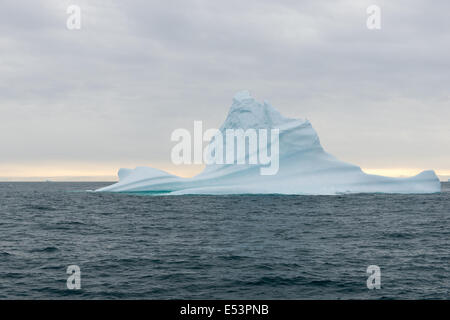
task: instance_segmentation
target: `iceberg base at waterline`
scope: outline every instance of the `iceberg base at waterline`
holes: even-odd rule
[[[235,96],[227,118],[219,131],[225,134],[227,129],[278,129],[279,134],[277,163],[278,171],[272,175],[262,175],[260,169],[267,166],[260,164],[208,164],[201,173],[191,178],[182,178],[154,168],[146,167],[119,170],[119,182],[97,190],[99,192],[143,192],[174,195],[189,194],[288,194],[327,195],[351,193],[436,193],[441,191],[440,181],[433,170],[424,171],[416,176],[405,178],[396,178],[367,174],[362,171],[360,167],[340,161],[322,148],[318,135],[308,120],[285,118],[267,102],[259,103],[245,90]],[[244,157],[249,158],[248,150]]]

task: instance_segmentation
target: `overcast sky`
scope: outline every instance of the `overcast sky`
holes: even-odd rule
[[[267,100],[286,116],[309,119],[317,131],[325,149],[339,158],[367,169],[391,171],[394,175],[421,169],[433,169],[442,175],[450,175],[450,1],[400,0],[378,1],[223,0],[141,1],[77,1],[46,0],[38,1],[2,0],[0,7],[0,176],[115,175],[118,168],[150,165],[182,173],[190,168],[175,168],[170,164],[171,132],[177,128],[192,129],[194,120],[203,120],[206,127],[219,127],[224,120],[236,91],[248,89],[257,100]],[[71,3],[81,7],[81,30],[68,30],[66,9]],[[366,7],[376,3],[381,9],[381,30],[368,30]]]

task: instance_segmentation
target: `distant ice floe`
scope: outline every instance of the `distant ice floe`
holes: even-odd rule
[[[441,191],[440,181],[433,170],[425,171],[415,176],[407,178],[395,178],[366,174],[357,166],[340,161],[322,148],[318,135],[308,120],[285,118],[267,102],[259,103],[246,90],[236,94],[228,115],[220,131],[225,134],[226,129],[279,129],[279,139],[278,172],[273,175],[260,175],[261,164],[208,164],[201,173],[191,178],[182,178],[154,168],[146,167],[139,167],[135,169],[119,169],[119,183],[95,190],[99,192],[144,192],[175,195],[188,194],[286,194],[329,195],[351,193],[436,193]]]

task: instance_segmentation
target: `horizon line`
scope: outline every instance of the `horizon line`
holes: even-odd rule
[[[0,176],[0,183],[11,182],[108,182],[115,183],[119,181],[118,175],[84,175],[82,176],[32,176],[28,177],[24,176]],[[441,182],[450,182],[450,175],[442,175],[436,174],[440,181]],[[388,175],[389,177],[402,178],[406,178],[411,176],[399,175]],[[373,174],[372,172],[368,174]]]

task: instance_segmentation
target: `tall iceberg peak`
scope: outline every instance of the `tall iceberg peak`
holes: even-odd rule
[[[96,191],[123,192],[144,192],[174,194],[330,194],[353,193],[433,193],[440,192],[440,183],[434,171],[425,171],[411,178],[393,178],[366,174],[357,166],[343,162],[323,150],[319,138],[309,121],[301,119],[293,119],[284,117],[267,102],[261,103],[255,100],[248,91],[240,91],[233,98],[231,107],[225,121],[219,130],[222,134],[228,129],[279,129],[279,169],[275,175],[260,175],[261,164],[210,164],[205,167],[204,171],[192,178],[182,178],[157,169],[146,167],[119,170],[119,182]]]
[[[243,90],[238,92],[237,92],[233,98],[233,100],[238,102],[246,100],[254,100],[249,91],[247,90]]]
[[[230,128],[235,129],[239,128],[243,129],[254,128],[275,128],[275,127],[293,120],[284,117],[266,101],[262,104],[258,102],[250,95],[249,91],[240,91],[234,96],[232,105],[228,115],[222,127],[223,128]]]

